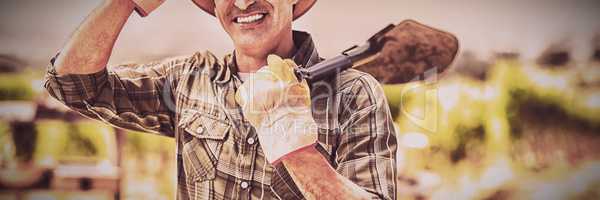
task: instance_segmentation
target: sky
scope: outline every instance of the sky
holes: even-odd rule
[[[399,0],[378,0],[372,1],[350,0],[319,0],[311,11],[294,23],[294,29],[311,32],[321,56],[331,57],[354,44],[359,44],[389,23],[397,23],[405,19],[414,19],[421,22],[456,34],[460,41],[461,52],[468,50],[475,51],[482,58],[489,57],[493,52],[506,51],[520,51],[524,58],[533,58],[551,43],[562,42],[571,46],[576,57],[584,59],[591,53],[591,38],[600,33],[600,1],[596,0],[461,0],[421,0],[417,1]],[[216,19],[200,10],[189,0],[168,0],[148,17],[142,18],[135,14],[131,16],[115,46],[110,64],[147,61],[171,56],[188,55],[198,51],[209,50],[220,56],[230,52],[233,48],[230,40]],[[44,67],[55,53],[59,51],[71,34],[92,10],[102,2],[100,0],[0,0],[0,54],[15,56],[25,61],[32,67]]]

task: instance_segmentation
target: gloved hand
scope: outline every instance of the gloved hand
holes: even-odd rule
[[[135,9],[138,14],[142,17],[146,17],[148,15],[162,4],[165,0],[130,0],[136,5]]]
[[[288,59],[284,60],[275,55],[269,55],[267,60],[268,66],[264,67],[259,70],[243,84],[240,87],[236,93],[236,100],[242,108],[244,115],[257,131],[258,137],[266,158],[269,162],[274,163],[285,155],[301,148],[310,146],[315,143],[317,136],[317,127],[311,113],[311,103],[309,87],[306,81],[299,82],[294,74],[294,68],[296,65],[293,61]]]

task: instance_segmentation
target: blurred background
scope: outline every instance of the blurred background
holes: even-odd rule
[[[417,1],[392,0],[362,1],[322,0],[305,16],[294,23],[295,29],[311,32],[322,56],[330,58],[353,44],[359,44],[387,24],[412,19],[454,33],[460,40],[460,54],[448,73],[422,81],[398,85],[384,85],[398,131],[398,199],[600,199],[600,63],[600,2],[593,0],[472,1],[468,0],[442,1],[427,0]],[[48,97],[41,85],[44,69],[79,24],[100,1],[57,0],[49,1],[27,0],[2,0],[0,4],[0,199],[174,199],[176,179],[174,141],[169,138],[117,129],[79,116]],[[186,0],[170,0],[145,19],[133,14],[116,44],[110,64],[139,63],[206,50],[221,56],[232,51],[231,42],[217,21]]]

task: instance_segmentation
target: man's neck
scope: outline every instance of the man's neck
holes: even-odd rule
[[[236,48],[235,55],[236,62],[239,72],[255,72],[259,69],[267,64],[267,59],[268,55],[273,54],[277,55],[283,58],[288,58],[292,57],[292,56],[295,51],[295,47],[292,35],[291,31],[289,35],[284,38],[274,49],[258,55],[254,54],[250,54],[246,52],[241,48]]]

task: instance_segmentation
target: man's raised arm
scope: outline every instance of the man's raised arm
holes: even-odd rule
[[[188,68],[201,57],[196,55],[183,57],[171,58],[160,61],[144,64],[135,64],[124,66],[108,68],[106,67],[115,42],[125,23],[134,10],[135,4],[130,0],[106,0],[92,12],[73,35],[59,55],[52,60],[45,77],[44,86],[50,95],[70,108],[88,117],[100,120],[122,128],[155,133],[168,136],[174,136],[174,124],[175,108],[173,92],[178,82],[182,70]]]
[[[74,74],[90,74],[100,71],[106,67],[114,45],[117,38],[127,20],[134,10],[135,4],[130,0],[105,0],[101,5],[92,11],[92,12],[74,33],[64,47],[54,63],[57,75]]]

